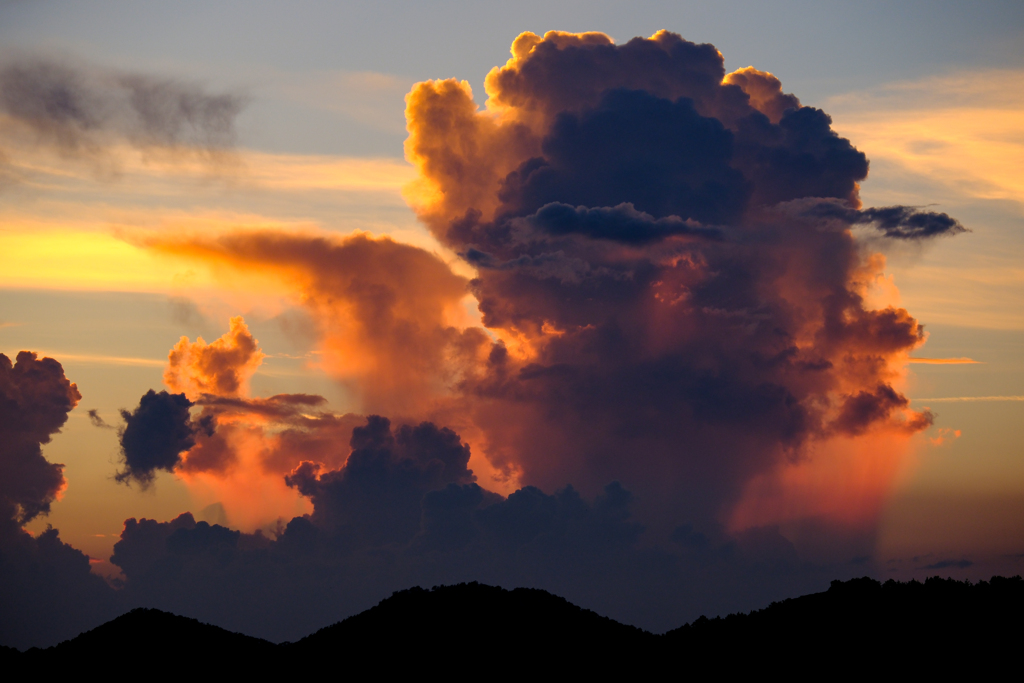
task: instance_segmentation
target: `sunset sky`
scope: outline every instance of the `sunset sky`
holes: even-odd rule
[[[1024,568],[1024,76],[1024,8],[1017,2],[698,2],[172,3],[0,1],[0,354],[0,473],[2,594],[0,645],[49,645],[135,605],[155,606],[275,640],[293,639],[367,607],[400,588],[466,580],[542,587],[611,617],[660,632],[700,615],[752,609],[853,576],[986,578]]]

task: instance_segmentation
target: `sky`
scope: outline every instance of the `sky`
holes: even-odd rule
[[[397,589],[467,580],[545,588],[598,612],[655,631],[825,588],[835,578],[1018,575],[1024,564],[1024,452],[1015,428],[1024,416],[1024,12],[1017,3],[644,2],[223,3],[0,2],[0,350],[3,645],[51,645],[136,605],[154,606],[274,640],[294,639],[374,604]]]

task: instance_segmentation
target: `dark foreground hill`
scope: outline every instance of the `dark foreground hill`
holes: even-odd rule
[[[974,584],[934,578],[922,583],[878,582],[868,578],[834,583],[828,591],[787,600],[750,613],[697,621],[659,636],[608,619],[541,590],[519,588],[511,591],[474,583],[398,592],[369,610],[321,630],[295,643],[275,644],[156,610],[138,609],[55,647],[21,653],[5,647],[0,654],[2,664],[85,671],[94,666],[152,672],[293,672],[334,662],[343,667],[370,666],[386,672],[473,667],[566,674],[624,672],[647,677],[668,670],[676,677],[698,672],[722,674],[771,670],[799,677],[889,673],[948,673],[955,668],[983,672],[1004,663],[1016,666],[1024,625],[1024,581],[1018,576]]]
[[[951,671],[970,671],[974,677],[1006,665],[1018,670],[1024,627],[1024,580],[1017,576],[1010,578],[997,577],[974,584],[935,577],[922,582],[879,582],[869,578],[833,582],[828,591],[774,603],[765,609],[713,619],[703,618],[662,635],[664,648],[671,652],[700,653],[707,658],[737,662],[734,666],[749,669],[784,665],[788,672],[801,677],[857,673],[863,675],[924,674],[949,675]]]

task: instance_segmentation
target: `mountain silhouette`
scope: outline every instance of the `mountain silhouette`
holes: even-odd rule
[[[920,674],[926,672],[947,676],[952,671],[970,670],[973,676],[1018,659],[1016,654],[1024,631],[1024,580],[1019,576],[972,583],[934,577],[922,582],[877,581],[869,578],[833,581],[828,591],[773,603],[765,609],[713,619],[702,618],[662,635],[666,648],[734,662],[731,668],[749,671],[778,665],[783,657],[788,672],[799,677],[819,676]]]
[[[934,577],[923,582],[880,582],[867,578],[833,582],[828,591],[777,602],[761,610],[711,619],[704,617],[659,636],[593,613],[543,590],[522,588],[511,590],[474,583],[399,591],[372,608],[291,643],[276,644],[154,609],[136,609],[75,638],[45,650],[0,648],[0,662],[8,666],[54,671],[85,671],[97,667],[169,673],[296,673],[308,667],[338,666],[390,673],[450,669],[453,676],[466,667],[486,667],[486,671],[542,672],[546,675],[627,674],[648,677],[673,671],[712,674],[774,672],[800,677],[942,673],[968,669],[976,675],[1014,662],[1024,628],[1024,580],[1019,576],[972,583]]]

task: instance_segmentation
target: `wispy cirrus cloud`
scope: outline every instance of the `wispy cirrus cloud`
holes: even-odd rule
[[[893,161],[944,186],[954,194],[1019,202],[1024,195],[1024,140],[1020,135],[1024,122],[1024,69],[998,69],[979,71],[962,71],[918,80],[891,83],[875,89],[832,98],[827,104],[839,133],[852,137],[875,160]]]
[[[911,399],[912,402],[921,403],[927,402],[931,403],[948,402],[1009,402],[1024,401],[1024,395],[1011,395],[1007,396],[972,396],[950,397],[924,398],[915,398]]]
[[[167,360],[136,357],[114,356],[98,354],[68,353],[57,351],[40,350],[36,352],[42,357],[57,358],[64,362],[72,362],[105,365],[139,366],[160,367],[165,364]]]
[[[1024,269],[1020,268],[1024,252],[1018,229],[1024,210],[1024,109],[1024,69],[961,70],[911,81],[892,82],[875,88],[831,98],[824,103],[839,134],[851,136],[871,159],[871,175],[862,185],[862,198],[873,204],[929,205],[938,202],[941,210],[951,210],[972,233],[961,241],[936,244],[925,254],[911,248],[889,262],[889,270],[899,284],[903,302],[928,323],[988,329],[1024,330]]]

